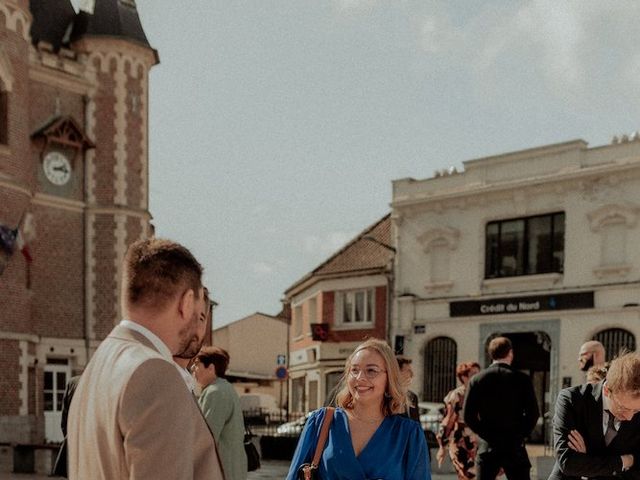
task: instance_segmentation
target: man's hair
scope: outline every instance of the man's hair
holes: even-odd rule
[[[607,371],[606,378],[606,384],[609,390],[614,393],[618,393],[623,392],[634,397],[640,397],[640,353],[636,352],[629,352],[623,354],[611,361],[611,363]]]
[[[201,349],[196,358],[206,368],[213,364],[217,377],[224,377],[229,364],[230,358],[228,352],[220,347],[212,346],[206,346]]]
[[[488,348],[488,352],[490,357],[493,361],[503,359],[507,357],[509,353],[513,349],[511,341],[506,337],[496,337],[490,341]]]
[[[406,365],[411,365],[413,360],[409,358],[401,355],[397,355],[396,358],[398,365],[398,366],[401,371],[405,364]]]
[[[201,285],[202,267],[188,249],[178,243],[165,239],[151,238],[144,240],[140,240],[131,244],[125,256],[123,278],[124,299],[127,305],[161,308],[170,300],[181,294],[188,289],[193,290],[195,295],[199,298]]]
[[[602,364],[598,365],[594,365],[589,368],[586,374],[586,379],[587,383],[596,383],[605,379],[607,374],[608,364]]]
[[[382,406],[382,412],[386,416],[405,412],[406,406],[406,389],[402,384],[400,377],[400,370],[398,364],[390,347],[385,341],[379,339],[371,338],[357,346],[353,353],[347,359],[342,377],[343,381],[342,383],[343,387],[340,392],[336,395],[336,405],[344,409],[348,409],[353,408],[354,403],[354,399],[348,388],[348,383],[346,380],[350,371],[353,358],[357,353],[363,350],[370,350],[379,354],[383,359],[385,366],[387,377],[387,384]]]
[[[462,382],[462,377],[468,377],[472,369],[476,368],[476,369],[480,370],[480,365],[476,362],[463,362],[458,365],[456,369],[456,375],[458,380]]]

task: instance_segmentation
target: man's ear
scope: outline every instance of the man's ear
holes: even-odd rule
[[[195,295],[193,289],[188,289],[183,293],[181,297],[178,305],[179,311],[183,319],[191,319],[195,308]]]
[[[610,396],[610,390],[606,384],[607,383],[603,384],[603,394],[607,397],[609,398]]]

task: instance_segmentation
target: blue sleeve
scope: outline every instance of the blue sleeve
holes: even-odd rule
[[[296,480],[298,468],[303,464],[311,461],[313,457],[319,436],[321,427],[325,412],[325,409],[320,409],[315,411],[310,415],[305,424],[292,459],[291,465],[287,476],[287,480]]]
[[[431,480],[430,461],[429,451],[426,442],[425,435],[419,423],[413,421],[414,427],[411,432],[408,447],[406,463],[406,471],[405,480]]]

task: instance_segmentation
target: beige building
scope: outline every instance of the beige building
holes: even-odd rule
[[[486,366],[485,346],[496,335],[508,335],[514,343],[515,366],[532,375],[542,413],[551,410],[560,387],[583,382],[584,376],[577,366],[577,353],[582,342],[595,338],[603,341],[611,358],[623,345],[633,349],[640,330],[640,224],[640,143],[638,134],[613,141],[610,145],[593,148],[579,140],[464,162],[464,170],[459,173],[452,169],[425,180],[401,179],[393,182],[392,216],[396,237],[396,312],[390,335],[406,336],[405,353],[414,358],[415,388],[425,400],[441,401],[445,393],[455,385],[454,367],[458,362],[476,360]],[[544,428],[541,424],[536,433],[541,440]]]
[[[285,302],[291,307],[290,352],[289,364],[290,412],[301,414],[322,406],[342,376],[346,359],[360,342],[369,337],[386,339],[388,335],[388,324],[387,319],[390,315],[389,286],[393,281],[391,273],[395,248],[390,245],[390,215],[388,214],[362,231],[359,235],[286,290],[284,294]]]
[[[287,393],[286,378],[278,379],[275,372],[278,367],[286,367],[288,326],[286,318],[257,312],[253,314],[219,328],[214,327],[213,338],[213,344],[226,350],[230,356],[230,361],[227,376],[233,383],[239,394],[252,393],[269,394],[275,398],[280,407],[285,407]]]

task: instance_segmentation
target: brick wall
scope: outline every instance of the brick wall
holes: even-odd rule
[[[0,416],[9,416],[18,415],[21,404],[20,397],[20,389],[21,387],[19,379],[20,369],[19,361],[21,353],[18,340],[12,340],[0,339],[0,393]]]
[[[84,257],[83,234],[83,213],[38,205],[33,208],[37,226],[37,236],[33,244],[32,289],[35,300],[33,307],[33,333],[44,336],[83,338],[84,300]]]

